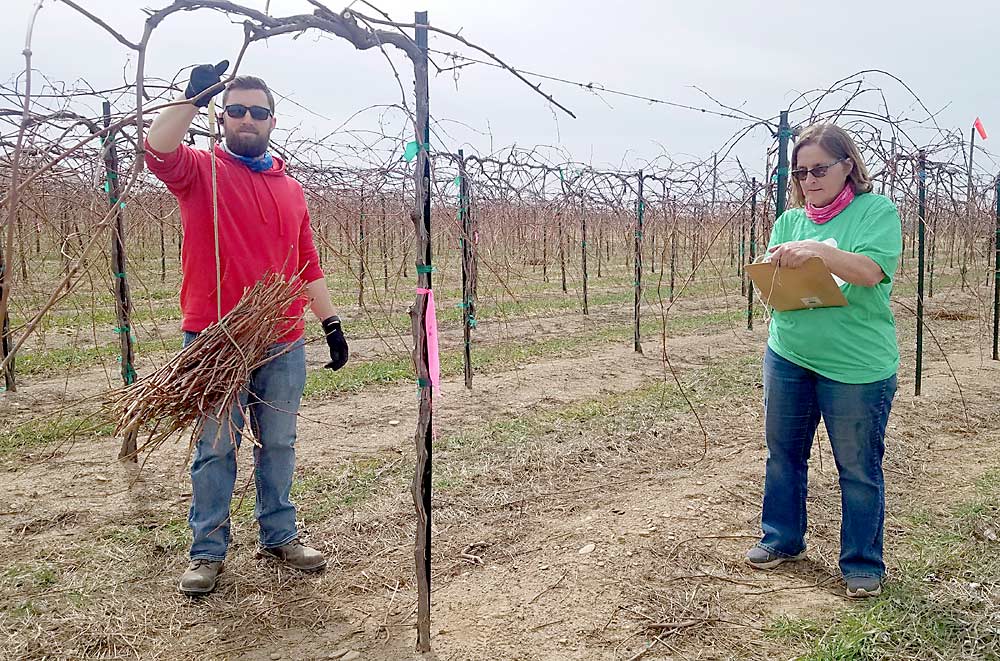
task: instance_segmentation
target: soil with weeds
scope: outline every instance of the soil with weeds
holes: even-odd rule
[[[922,398],[912,397],[912,351],[907,351],[887,440],[887,556],[892,576],[884,599],[858,606],[846,603],[836,563],[839,534],[839,494],[832,458],[822,432],[811,463],[809,559],[768,572],[754,572],[742,563],[742,552],[756,540],[764,463],[759,376],[764,333],[733,328],[698,336],[691,328],[672,334],[666,349],[685,389],[682,395],[660,361],[656,339],[648,339],[645,357],[616,341],[577,342],[560,355],[538,355],[512,369],[500,364],[478,376],[471,394],[452,376],[436,409],[433,658],[456,659],[879,658],[984,658],[996,630],[996,522],[997,418],[993,393],[999,367],[981,359],[980,328],[942,313],[932,324],[960,381],[968,411],[940,354],[928,349]],[[331,659],[355,649],[366,659],[414,659],[413,506],[408,487],[412,474],[412,386],[366,384],[304,407],[294,494],[305,540],[325,550],[331,561],[325,574],[303,576],[256,557],[249,453],[240,453],[242,496],[234,500],[233,543],[219,590],[207,598],[192,601],[176,593],[175,582],[186,562],[188,486],[181,447],[154,455],[140,475],[114,462],[115,440],[94,436],[40,463],[14,449],[0,506],[0,656],[14,658],[261,659]],[[913,322],[900,314],[902,344],[912,345]],[[859,650],[866,656],[836,656],[840,649]]]

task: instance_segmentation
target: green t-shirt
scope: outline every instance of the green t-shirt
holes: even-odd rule
[[[901,224],[897,209],[889,198],[871,192],[857,196],[847,208],[825,224],[814,224],[801,208],[787,210],[776,222],[770,238],[769,248],[788,241],[834,239],[839,249],[867,256],[880,266],[886,277],[873,288],[843,283],[841,290],[849,304],[845,307],[818,308],[773,313],[769,331],[768,347],[785,359],[836,381],[854,384],[869,383],[888,378],[898,372],[899,356],[894,318],[889,304],[893,278],[902,248]]]

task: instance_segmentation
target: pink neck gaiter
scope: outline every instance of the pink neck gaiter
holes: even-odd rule
[[[821,207],[817,207],[809,203],[806,204],[805,212],[808,218],[817,224],[823,224],[831,220],[841,212],[854,200],[855,196],[852,185],[849,181],[840,193],[832,202],[825,206]]]

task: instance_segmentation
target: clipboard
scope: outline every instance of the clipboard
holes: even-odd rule
[[[831,273],[821,258],[812,256],[799,268],[779,268],[769,262],[754,263],[746,266],[746,272],[752,281],[762,301],[767,305],[779,311],[847,306],[848,302],[835,282]]]

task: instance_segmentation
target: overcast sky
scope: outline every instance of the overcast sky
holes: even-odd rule
[[[515,67],[700,107],[715,107],[692,86],[758,116],[773,117],[801,91],[825,86],[860,69],[883,68],[904,80],[939,117],[940,124],[967,131],[977,114],[1000,137],[1000,95],[994,71],[999,54],[1000,3],[993,0],[915,0],[812,2],[777,0],[765,4],[738,0],[618,0],[478,0],[380,0],[374,3],[398,20],[412,21],[414,9],[428,9],[431,24],[454,31],[494,52]],[[599,97],[577,88],[543,80],[543,88],[578,115],[575,120],[550,107],[546,101],[504,71],[480,66],[463,68],[456,84],[450,72],[431,78],[431,105],[433,117],[464,123],[447,123],[446,148],[485,151],[502,145],[561,145],[576,158],[600,166],[630,166],[666,151],[678,159],[706,158],[743,125],[737,121],[610,95]],[[377,51],[359,52],[342,40],[307,34],[296,40],[286,36],[252,46],[240,71],[263,76],[275,90],[326,118],[308,114],[286,101],[278,103],[279,124],[305,135],[323,135],[369,105],[398,103],[400,90],[383,56]],[[95,87],[113,86],[134,75],[134,54],[56,0],[46,0],[33,39],[34,67],[51,79],[69,83],[82,78]],[[169,78],[186,65],[234,58],[242,40],[242,29],[218,13],[202,11],[173,15],[154,33],[146,74]],[[6,20],[0,23],[0,76],[11,80],[23,67],[24,32],[34,0],[3,0]],[[141,37],[144,7],[163,7],[169,0],[77,0],[134,41]],[[886,86],[891,109],[904,112],[913,104],[898,84],[874,77],[871,83]],[[270,0],[270,13],[277,16],[311,11],[305,0]],[[742,153],[762,154],[767,137],[760,129],[741,146]],[[378,112],[367,112],[351,121],[351,129],[378,129]],[[431,47],[451,52],[460,46],[447,38],[431,36]],[[240,4],[263,9],[265,0],[245,0]],[[407,93],[412,90],[412,76],[402,67]],[[344,3],[327,3],[339,11]]]

